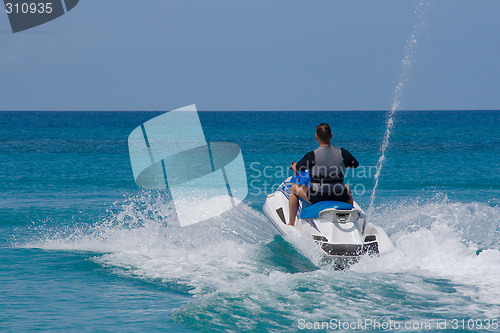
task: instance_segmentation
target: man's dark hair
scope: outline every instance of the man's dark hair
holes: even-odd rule
[[[325,123],[320,123],[316,128],[316,133],[318,137],[319,140],[323,142],[327,142],[330,141],[331,137],[331,130],[329,125]]]

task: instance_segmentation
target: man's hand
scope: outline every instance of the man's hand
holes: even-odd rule
[[[292,163],[290,168],[293,170],[295,175],[297,175],[296,163],[297,164],[298,163],[294,162]]]

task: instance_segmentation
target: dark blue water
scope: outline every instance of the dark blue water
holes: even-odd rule
[[[440,320],[448,319],[448,329],[452,331],[451,321],[460,326],[462,320],[477,319],[472,330],[495,331],[485,320],[500,320],[500,212],[499,201],[500,111],[458,111],[454,112],[401,112],[396,115],[396,123],[377,193],[372,221],[385,229],[397,247],[395,252],[376,258],[365,258],[346,272],[338,272],[318,261],[318,253],[277,236],[260,211],[265,198],[289,173],[288,165],[316,147],[314,128],[320,121],[332,124],[335,143],[349,150],[363,165],[347,177],[362,208],[368,206],[386,120],[384,112],[203,112],[199,114],[207,141],[234,142],[241,147],[247,171],[249,195],[242,206],[210,224],[203,223],[182,229],[178,224],[167,192],[139,190],[133,179],[126,139],[133,129],[161,112],[1,112],[0,120],[0,330],[13,331],[42,330],[85,331],[300,331],[302,323],[347,322],[361,320],[422,324],[416,331],[425,331],[427,322],[435,329]],[[359,331],[378,329],[369,325]]]

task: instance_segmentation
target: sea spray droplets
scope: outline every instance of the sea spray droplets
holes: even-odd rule
[[[496,227],[500,214],[500,206],[491,207],[486,204],[476,202],[468,203],[431,200],[431,203],[405,203],[387,205],[374,219],[375,223],[390,221],[393,241],[397,247],[394,251],[378,257],[363,257],[359,263],[351,267],[352,272],[373,274],[382,273],[411,274],[425,276],[425,279],[439,279],[456,289],[456,294],[465,299],[469,298],[491,305],[480,311],[496,315],[500,305],[500,281],[497,277],[500,272],[500,253],[499,249],[500,233]]]
[[[394,202],[381,205],[377,212],[372,218],[372,222],[383,227],[386,231],[392,235],[400,233],[404,234],[416,231],[422,229],[431,229],[435,224],[448,226],[456,232],[458,237],[464,242],[473,244],[483,249],[487,248],[500,250],[500,231],[498,228],[498,222],[500,218],[500,207],[496,206],[492,207],[487,204],[478,202],[465,203],[461,202],[453,202],[446,197],[441,197],[437,195],[430,199],[422,200],[413,197],[410,201]]]
[[[260,252],[264,251],[264,245],[273,240],[274,233],[272,227],[262,214],[243,204],[217,217],[194,226],[180,227],[175,215],[172,202],[160,193],[145,191],[129,197],[108,212],[108,216],[90,226],[79,228],[62,233],[56,229],[47,228],[36,234],[33,240],[24,245],[25,248],[36,248],[94,252],[93,260],[121,275],[130,276],[147,280],[159,281],[179,291],[188,291],[193,294],[204,294],[223,288],[235,281],[271,269],[260,265]],[[190,200],[188,193],[184,199]]]
[[[389,146],[390,138],[394,125],[394,115],[400,106],[403,94],[405,84],[408,80],[418,47],[418,41],[421,34],[424,32],[426,25],[424,18],[425,9],[431,4],[431,1],[423,1],[418,4],[415,13],[418,19],[416,24],[413,27],[413,32],[411,36],[407,41],[404,51],[404,57],[401,63],[401,71],[399,81],[395,88],[392,106],[390,111],[388,114],[386,124],[386,129],[380,150],[380,156],[377,163],[377,171],[375,175],[375,181],[370,200],[370,204],[367,213],[368,217],[372,215],[374,210],[373,206],[375,198],[376,190],[379,184],[379,180],[382,168],[386,159],[386,152]]]

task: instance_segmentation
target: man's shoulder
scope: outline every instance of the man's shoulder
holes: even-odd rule
[[[301,161],[304,162],[310,161],[314,161],[315,157],[314,151],[311,151],[307,153],[302,157]]]
[[[304,155],[304,158],[308,158],[308,159],[312,157],[313,159],[314,157],[314,150],[310,151]]]

